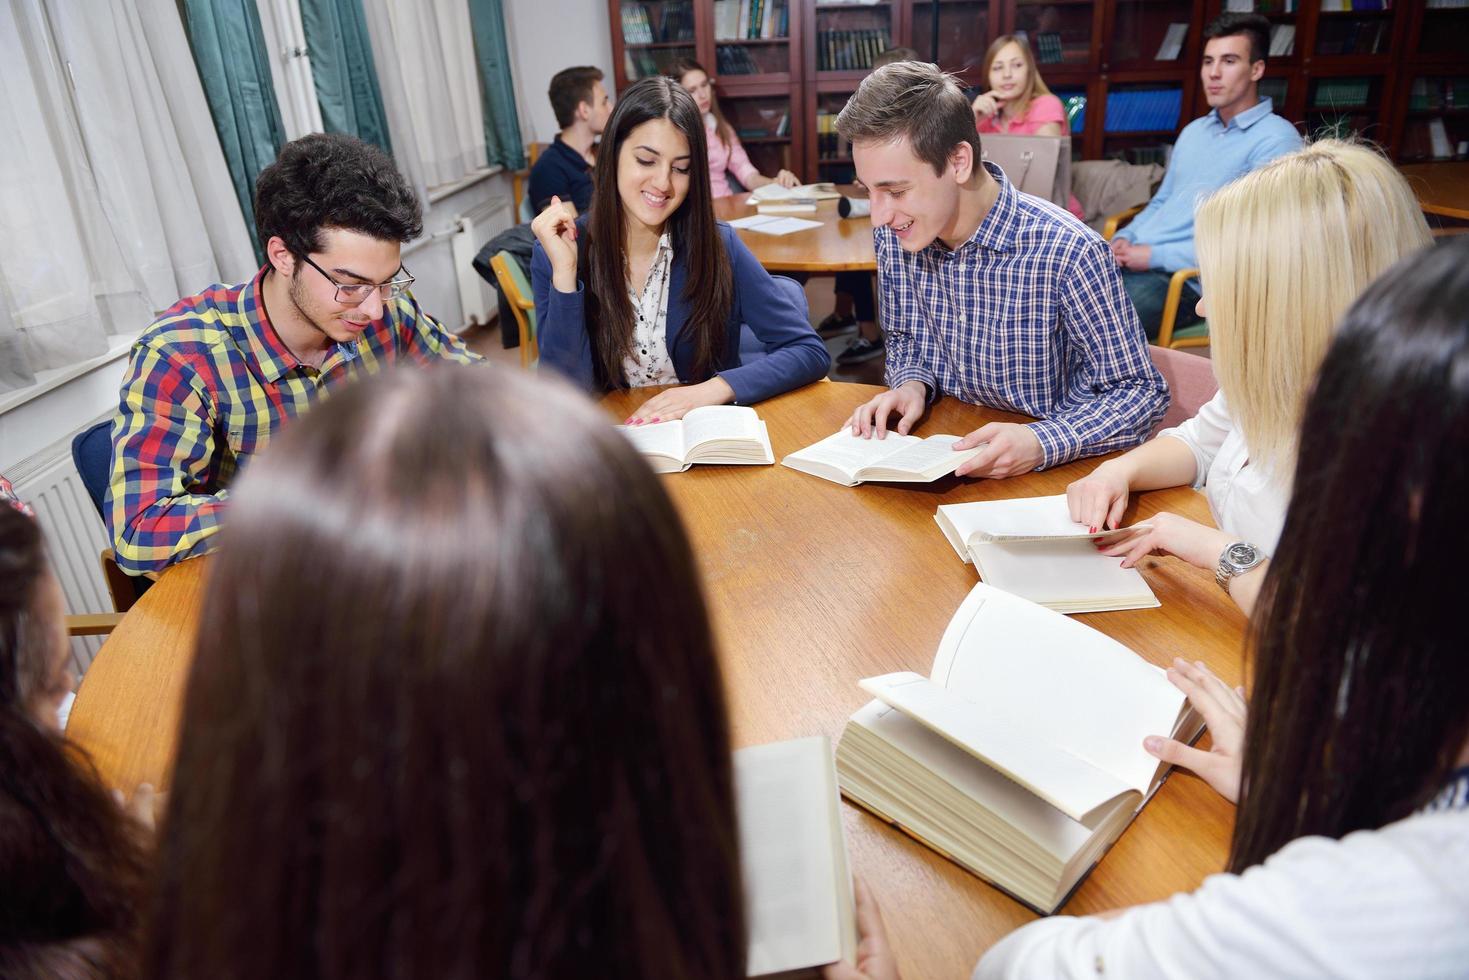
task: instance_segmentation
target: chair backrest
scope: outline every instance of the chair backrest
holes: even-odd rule
[[[1194,416],[1202,406],[1218,392],[1218,384],[1209,358],[1176,350],[1149,345],[1149,354],[1168,385],[1173,398],[1166,414],[1149,435],[1153,436],[1163,429],[1173,427]]]
[[[539,355],[536,334],[537,322],[532,291],[518,262],[509,251],[501,251],[492,258],[490,263],[500,287],[510,304],[519,329],[522,367],[529,368],[536,364]]]
[[[548,143],[538,142],[531,142],[526,145],[528,166],[533,167],[538,160],[541,154],[549,145]]]
[[[1003,134],[985,134],[981,141],[983,158],[1000,166],[1009,181],[1021,191],[1049,200],[1063,208],[1068,207],[1071,191],[1071,156],[1069,136],[1050,137]]]
[[[72,439],[71,449],[73,461],[84,486],[98,513],[105,523],[104,505],[111,465],[110,419],[96,423],[78,434]]]

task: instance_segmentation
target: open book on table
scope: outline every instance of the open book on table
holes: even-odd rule
[[[747,406],[703,406],[690,411],[681,419],[635,426],[617,426],[658,473],[682,472],[695,463],[720,464],[774,464],[774,458],[766,426],[753,409]]]
[[[1090,532],[1087,527],[1071,521],[1065,495],[985,501],[939,506],[934,519],[961,560],[974,564],[983,581],[1065,614],[1154,607],[1161,605],[1137,568],[1121,568],[1120,559],[1100,554],[1094,544],[1098,539],[1124,536],[1148,525],[1141,524],[1109,531]]]
[[[799,185],[793,188],[786,188],[772,182],[756,189],[749,194],[749,203],[756,203],[798,199],[817,201],[839,199],[842,195],[835,188],[834,184],[827,182]]]
[[[964,451],[954,451],[952,445],[963,437],[952,435],[933,435],[926,438],[889,432],[884,439],[860,437],[845,427],[833,435],[783,458],[782,465],[850,487],[866,481],[902,482],[931,482],[952,472],[983,449],[983,445]]]
[[[819,977],[821,966],[843,959],[854,961],[857,942],[854,896],[841,820],[837,785],[830,742],[824,735],[740,749],[733,756],[749,936],[747,974],[753,977]]]
[[[928,677],[906,671],[863,680],[860,686],[875,698],[850,718],[836,749],[839,786],[846,797],[1042,913],[1054,912],[1124,830],[1161,783],[1168,769],[1141,748],[1144,736],[1160,733],[1193,742],[1203,723],[1162,671],[1101,632],[980,582],[973,588],[948,626]]]

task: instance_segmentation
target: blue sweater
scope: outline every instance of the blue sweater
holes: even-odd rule
[[[1227,125],[1221,124],[1217,109],[1189,123],[1177,138],[1163,183],[1146,208],[1129,224],[1117,232],[1116,238],[1151,246],[1151,268],[1172,272],[1197,266],[1193,236],[1194,215],[1197,204],[1215,190],[1276,157],[1300,148],[1303,140],[1290,123],[1273,112],[1272,100],[1266,96],[1255,106],[1233,117]]]
[[[823,378],[830,367],[830,356],[810,324],[803,294],[798,300],[798,289],[785,289],[772,278],[728,225],[722,222],[717,225],[732,266],[734,288],[723,351],[715,371],[734,391],[736,404],[751,404]],[[584,308],[585,286],[579,279],[575,293],[564,293],[553,288],[551,263],[538,241],[533,250],[532,274],[541,364],[559,372],[590,393],[598,389]],[[693,369],[694,345],[685,331],[691,312],[686,254],[675,249],[669,284],[667,324],[667,347],[680,383],[691,384],[708,380],[710,375],[697,376]],[[740,364],[740,325],[747,324],[769,355],[749,364]],[[587,243],[584,218],[578,221],[579,242]]]

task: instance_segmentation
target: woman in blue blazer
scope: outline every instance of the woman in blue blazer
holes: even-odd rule
[[[538,241],[531,261],[541,362],[589,390],[678,384],[643,403],[628,421],[635,424],[676,419],[700,405],[750,404],[822,378],[831,359],[809,323],[803,294],[772,279],[729,227],[713,216],[703,121],[691,96],[670,79],[652,76],[631,86],[622,96],[603,136],[591,213],[578,219],[570,205],[556,200],[531,223]],[[740,357],[740,326],[747,323],[769,356],[744,365]]]

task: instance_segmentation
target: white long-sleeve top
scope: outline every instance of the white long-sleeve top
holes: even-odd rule
[[[1180,425],[1160,432],[1157,437],[1171,437],[1184,443],[1194,455],[1196,464],[1195,488],[1204,490],[1216,526],[1238,539],[1249,542],[1268,554],[1273,554],[1279,539],[1290,497],[1289,479],[1276,478],[1265,467],[1252,463],[1243,435],[1234,424],[1221,391],[1201,407],[1197,414]]]
[[[1440,809],[1422,811],[1378,830],[1352,833],[1339,840],[1320,837],[1301,838],[1241,875],[1223,873],[1210,876],[1198,890],[1127,911],[1114,919],[1053,917],[1020,928],[990,950],[976,967],[972,980],[1147,978],[1441,978],[1469,976],[1469,778],[1463,776],[1439,800]]]

